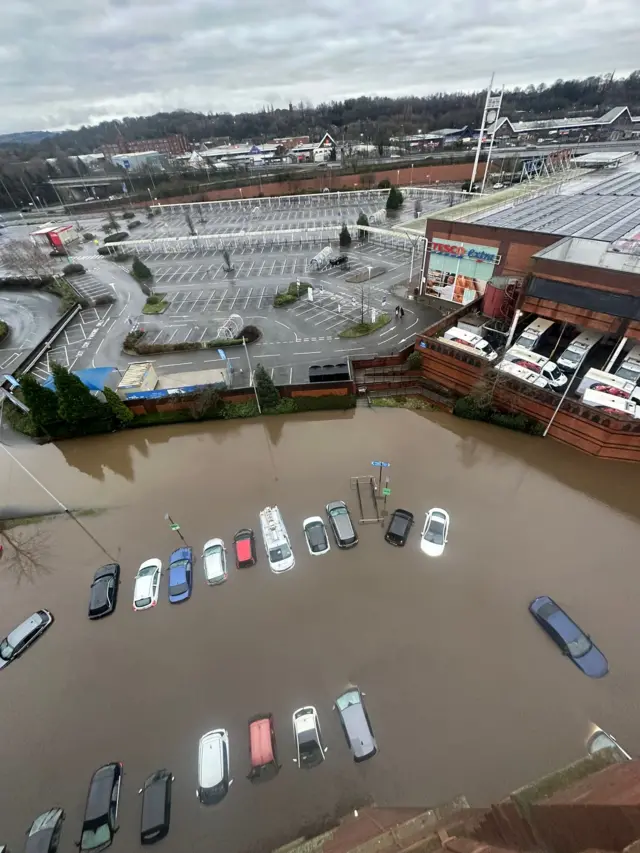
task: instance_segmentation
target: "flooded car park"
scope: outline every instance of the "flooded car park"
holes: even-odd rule
[[[0,563],[0,634],[4,635],[33,612],[46,607],[56,618],[52,626],[15,665],[2,670],[0,759],[8,782],[0,789],[1,842],[20,850],[26,827],[47,808],[65,808],[60,850],[68,850],[81,831],[88,781],[99,766],[122,761],[124,772],[113,851],[138,847],[141,801],[136,792],[158,767],[172,768],[171,831],[161,845],[166,852],[267,850],[341,811],[372,798],[379,805],[434,805],[462,792],[478,806],[583,755],[593,720],[633,754],[640,752],[636,708],[640,700],[639,664],[632,639],[636,618],[640,468],[588,458],[561,445],[436,413],[358,409],[251,421],[162,427],[40,447],[23,444],[11,450],[68,506],[105,511],[8,531],[15,536],[39,535],[17,560],[8,541]],[[259,513],[266,505],[280,508],[297,564],[279,575],[269,569],[261,535],[256,536],[257,565],[242,571],[229,558],[227,582],[210,588],[197,561],[191,598],[178,607],[169,604],[166,571],[161,576],[158,604],[147,613],[135,613],[131,605],[137,568],[153,554],[165,565],[180,542],[163,517],[169,512],[197,556],[213,533],[229,543],[241,527],[260,531]],[[424,559],[417,529],[401,549],[388,548],[384,525],[358,525],[357,503],[348,478],[369,473],[372,459],[388,459],[393,506],[407,507],[421,523],[430,507],[446,507],[451,519],[448,545],[438,560]],[[526,611],[532,598],[548,594],[595,637],[610,662],[610,674],[595,681],[568,664]],[[198,742],[204,733],[220,728],[228,732],[232,788],[217,806],[198,803]],[[302,523],[336,499],[347,502],[360,541],[354,549],[333,548],[319,560],[309,554]],[[355,764],[332,704],[353,684],[364,692],[379,751],[370,761]],[[247,721],[257,714],[272,714],[282,771],[267,785],[253,785],[246,779],[249,748]],[[303,706],[316,708],[327,758],[309,774],[297,771],[291,714]],[[87,619],[87,594],[97,568],[109,562],[119,563],[122,599],[107,620]],[[14,507],[53,509],[45,494],[2,454],[0,472]]]

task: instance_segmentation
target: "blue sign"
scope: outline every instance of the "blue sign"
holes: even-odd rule
[[[425,341],[421,340],[419,343],[419,346],[424,349],[428,348],[427,347],[427,345]]]
[[[131,163],[129,159],[123,159],[120,161],[122,166],[128,171],[131,167]]]
[[[220,349],[217,350],[219,356],[222,360],[226,360],[226,354],[224,350]]]
[[[372,461],[371,464],[372,466],[386,468],[386,467],[390,467],[390,463],[382,461]]]

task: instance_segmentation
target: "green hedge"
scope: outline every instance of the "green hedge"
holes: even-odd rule
[[[481,405],[471,396],[458,398],[453,409],[453,414],[462,418],[487,422],[509,429],[539,436],[544,433],[544,426],[536,420],[522,413],[502,413],[489,406]]]

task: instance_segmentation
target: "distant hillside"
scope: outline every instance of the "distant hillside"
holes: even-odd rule
[[[48,131],[27,131],[5,134],[0,134],[0,145],[24,144],[29,145],[33,145],[38,143],[45,139],[49,138],[56,135]]]

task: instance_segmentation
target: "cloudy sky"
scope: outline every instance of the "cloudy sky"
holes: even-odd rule
[[[483,88],[495,69],[497,83],[509,87],[609,72],[624,74],[640,66],[640,0],[450,0],[433,4],[418,0],[207,0],[21,0],[3,0],[0,33],[0,132],[71,127],[106,119],[181,108],[213,112],[255,110],[271,102],[275,107],[302,100],[314,103],[363,94],[417,94]]]

